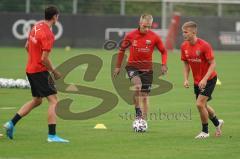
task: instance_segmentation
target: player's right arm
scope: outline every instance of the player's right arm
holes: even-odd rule
[[[189,88],[189,77],[190,67],[184,52],[183,46],[181,46],[181,59],[183,62],[184,67],[183,68],[184,83],[184,87],[186,88]]]
[[[130,39],[128,35],[127,34],[124,38],[124,39],[121,43],[121,45],[119,49],[117,60],[117,61],[113,74],[114,78],[115,77],[119,74],[121,69],[120,70],[122,62],[124,57],[125,51],[131,44],[131,43]]]
[[[189,65],[187,61],[183,61],[184,65],[183,71],[184,77],[184,86],[185,88],[189,88],[189,81],[188,78],[189,80],[189,75],[190,69]]]

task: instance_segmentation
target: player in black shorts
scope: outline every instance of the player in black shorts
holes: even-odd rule
[[[151,91],[151,87],[153,78],[153,72],[152,70],[146,71],[141,71],[135,68],[130,66],[126,66],[125,68],[127,72],[128,76],[130,80],[136,76],[138,76],[141,80],[142,85],[141,88],[141,92],[144,92],[149,93]]]
[[[151,88],[153,77],[153,71],[151,70],[145,71],[141,71],[135,68],[130,66],[126,66],[125,68],[127,72],[129,78],[131,82],[135,84],[135,89],[136,89],[140,90],[141,94],[141,96],[148,96],[149,92],[150,94]],[[143,101],[143,108],[144,112],[143,114],[140,108],[136,108],[136,118],[143,117],[141,118],[146,118],[147,116],[148,115],[144,113],[146,113],[148,108],[146,103],[148,103],[148,101]],[[135,97],[139,96],[135,91]],[[137,103],[136,99],[134,97],[134,103]],[[144,97],[142,100],[146,100]]]
[[[120,47],[116,64],[113,75],[115,77],[120,73],[122,61],[126,50],[129,49],[129,55],[126,69],[129,77],[134,86],[134,94],[133,99],[137,118],[141,118],[145,119],[147,116],[149,101],[149,93],[151,89],[152,79],[153,81],[152,62],[152,56],[154,51],[154,47],[158,49],[159,53],[161,53],[162,61],[161,74],[165,74],[167,71],[167,52],[160,37],[155,33],[151,31],[151,27],[153,22],[153,16],[148,14],[141,15],[138,28],[126,34]]]
[[[200,94],[204,96],[207,96],[208,97],[208,101],[210,101],[212,98],[212,96],[211,96],[214,90],[217,80],[217,76],[214,77],[214,78],[208,81],[207,82],[207,83],[204,89],[200,89],[198,85],[194,84],[194,92],[196,96],[196,100]]]
[[[190,21],[183,24],[182,29],[184,40],[181,46],[181,59],[184,65],[184,73],[183,71],[184,79],[184,87],[189,89],[189,73],[191,69],[194,81],[194,90],[196,97],[196,105],[199,112],[200,117],[202,126],[202,131],[194,138],[201,139],[207,138],[210,136],[208,128],[208,120],[210,119],[215,127],[216,127],[215,136],[220,137],[222,134],[221,128],[224,122],[222,119],[218,119],[214,110],[207,102],[213,98],[211,96],[214,90],[216,84],[217,78],[217,73],[215,69],[216,63],[214,55],[213,50],[210,44],[204,40],[197,37],[197,25],[194,21]]]
[[[46,97],[55,94],[57,94],[57,91],[55,87],[54,81],[50,75],[48,71],[43,71],[45,72],[31,73],[27,73],[27,75],[29,82],[31,86],[31,90],[33,98],[34,97]]]
[[[27,76],[30,83],[32,95],[32,100],[24,104],[18,111],[12,119],[4,124],[6,131],[7,136],[9,139],[13,139],[13,134],[15,126],[21,118],[25,116],[42,103],[42,100],[45,96],[47,99],[49,104],[48,113],[48,133],[47,142],[70,142],[67,140],[63,139],[56,135],[56,109],[58,102],[57,95],[56,97],[57,91],[54,85],[54,81],[48,72],[51,72],[56,80],[61,78],[61,74],[56,70],[54,69],[50,59],[49,60],[49,55],[53,46],[54,40],[54,35],[52,31],[51,32],[51,27],[57,22],[59,13],[58,9],[54,6],[50,6],[45,9],[45,20],[40,21],[35,24],[29,34],[29,37],[27,41],[25,46],[28,53],[28,61],[26,69]]]

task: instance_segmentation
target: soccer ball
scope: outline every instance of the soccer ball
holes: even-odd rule
[[[136,132],[146,132],[146,131],[148,127],[147,122],[145,120],[141,119],[135,119],[132,126],[133,126],[133,130]]]

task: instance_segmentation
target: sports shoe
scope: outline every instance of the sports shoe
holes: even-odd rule
[[[207,138],[211,135],[208,134],[210,133],[200,132],[201,133],[194,138],[197,139],[202,139]]]
[[[13,121],[10,121],[6,122],[3,126],[6,130],[6,134],[9,139],[13,139],[13,136],[14,126],[12,122]]]
[[[54,142],[67,143],[69,142],[69,140],[65,140],[65,139],[58,137],[60,136],[54,135],[48,135],[48,137],[47,141],[50,142]]]
[[[222,134],[222,130],[221,130],[224,123],[225,122],[221,119],[217,120],[219,121],[219,124],[216,128],[215,136],[218,137],[220,137]]]

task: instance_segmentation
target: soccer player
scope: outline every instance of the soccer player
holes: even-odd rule
[[[148,14],[143,14],[140,18],[139,27],[136,29],[130,32],[125,36],[121,46],[119,50],[117,62],[115,68],[113,75],[115,77],[119,74],[122,62],[124,55],[126,49],[129,48],[130,52],[127,64],[125,68],[129,77],[130,81],[134,84],[134,90],[135,90],[133,99],[135,107],[136,114],[136,118],[141,118],[145,119],[147,116],[149,101],[148,97],[150,92],[153,78],[152,61],[152,56],[155,46],[161,53],[162,57],[162,61],[161,74],[165,74],[167,71],[167,51],[164,46],[161,39],[157,34],[150,30],[152,25],[153,19],[152,15]],[[144,105],[141,108],[141,102]]]
[[[216,84],[217,78],[217,74],[215,70],[216,64],[214,56],[213,51],[210,44],[203,40],[197,37],[197,25],[194,21],[190,21],[183,24],[182,28],[183,36],[185,41],[181,44],[181,59],[184,65],[184,87],[189,89],[189,73],[191,68],[193,76],[194,82],[194,90],[196,97],[196,103],[200,116],[202,124],[202,131],[195,138],[200,139],[209,137],[208,126],[208,118],[210,119],[216,128],[215,136],[221,136],[222,133],[221,128],[224,122],[223,120],[217,118],[214,111],[212,107],[209,106],[207,102],[213,98],[211,96]]]
[[[28,39],[25,46],[27,50],[28,54],[28,62],[26,68],[26,73],[31,86],[32,97],[33,96],[32,100],[23,105],[13,118],[11,120],[4,124],[4,126],[6,129],[6,133],[9,139],[13,139],[13,131],[15,126],[20,119],[27,115],[30,111],[38,106],[42,104],[42,100],[45,96],[47,99],[49,104],[48,113],[48,131],[49,129],[47,141],[50,142],[69,142],[69,141],[61,138],[56,135],[56,114],[55,110],[58,104],[58,100],[56,95],[57,91],[54,85],[54,81],[50,75],[51,72],[56,80],[61,78],[61,74],[56,70],[54,69],[49,57],[54,41],[54,35],[52,31],[51,32],[51,27],[56,23],[58,19],[59,13],[58,9],[54,6],[50,6],[45,9],[45,20],[40,21],[35,24],[30,31]]]

